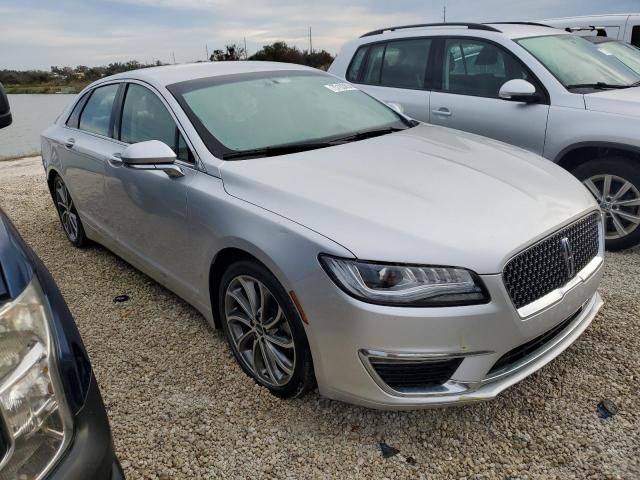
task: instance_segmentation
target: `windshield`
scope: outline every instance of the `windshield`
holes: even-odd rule
[[[603,53],[594,45],[581,37],[572,35],[555,35],[526,38],[516,41],[535,57],[567,88],[589,86],[597,89],[599,84],[605,87],[626,87],[640,81],[640,75],[629,68],[614,56]]]
[[[169,86],[170,90],[184,109],[212,153],[220,158],[242,158],[238,153],[263,149],[272,149],[270,154],[274,154],[276,147],[308,144],[317,147],[330,145],[319,143],[342,138],[347,142],[361,139],[356,133],[378,130],[382,134],[409,127],[408,123],[392,109],[349,84],[341,82],[334,77],[321,73],[301,71],[283,71],[279,72],[260,72],[208,78],[184,82]],[[277,154],[287,153],[286,149],[278,148]]]
[[[622,42],[612,41],[610,42],[604,42],[596,44],[596,47],[603,53],[607,55],[613,55],[636,73],[640,74],[640,49],[629,44],[624,43]]]

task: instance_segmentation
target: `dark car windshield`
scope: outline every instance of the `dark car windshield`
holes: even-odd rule
[[[367,138],[372,133],[383,134],[410,127],[410,123],[392,109],[349,84],[341,82],[334,77],[319,72],[293,71],[262,72],[206,78],[174,84],[168,87],[192,121],[199,134],[212,153],[220,158],[242,158],[242,152],[258,152],[250,157],[287,153],[301,147],[317,148],[330,145],[341,139],[346,142]]]
[[[552,35],[524,38],[516,41],[535,57],[568,89],[579,88],[605,89],[631,86],[640,81],[640,75],[632,70],[613,55],[608,55],[599,50],[597,46],[579,36],[571,35]]]

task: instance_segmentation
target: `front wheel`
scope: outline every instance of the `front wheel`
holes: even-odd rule
[[[621,157],[610,157],[589,161],[580,165],[572,172],[590,191],[594,195],[604,214],[605,241],[607,249],[613,251],[629,248],[640,243],[640,164]]]
[[[285,398],[300,397],[314,386],[314,377],[310,351],[300,317],[288,294],[271,273],[257,262],[241,261],[230,266],[222,277],[218,294],[219,313],[225,335],[234,356],[244,371],[258,383],[268,388],[274,395]]]

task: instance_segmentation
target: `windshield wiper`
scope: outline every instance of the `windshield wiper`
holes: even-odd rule
[[[577,89],[584,88],[599,89],[603,90],[608,89],[621,89],[628,88],[635,85],[628,85],[610,84],[603,82],[594,82],[596,83],[572,84],[565,87],[568,89]]]
[[[306,151],[333,146],[374,137],[405,130],[407,128],[385,127],[357,132],[347,136],[329,140],[324,142],[294,143],[247,150],[226,152],[222,157],[225,160],[242,159],[275,156]]]
[[[222,158],[225,160],[239,159],[263,157],[275,156],[323,148],[335,145],[335,142],[318,142],[314,143],[297,143],[253,149],[238,151],[233,151],[223,154]]]

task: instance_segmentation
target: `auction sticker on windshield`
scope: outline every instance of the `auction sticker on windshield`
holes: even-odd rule
[[[323,85],[327,88],[334,92],[338,93],[346,91],[349,91],[358,90],[357,88],[352,85],[348,83],[334,83],[336,84],[331,84]]]

